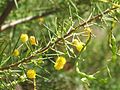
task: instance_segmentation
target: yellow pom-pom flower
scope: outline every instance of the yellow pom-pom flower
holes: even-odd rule
[[[37,45],[37,42],[34,36],[30,36],[30,41],[31,45]]]
[[[20,38],[23,43],[26,43],[24,42],[28,41],[28,35],[26,34],[21,34],[21,37]]]
[[[76,46],[76,49],[80,52],[85,44],[83,42],[79,42]],[[86,46],[83,50],[83,51],[86,50]]]
[[[16,48],[13,52],[13,56],[19,56],[19,50],[17,49]]]
[[[60,56],[61,57],[58,57],[56,61],[54,66],[56,70],[60,70],[63,69],[64,66],[66,62],[66,59],[64,57]]]
[[[85,44],[84,43],[79,41],[76,39],[74,39],[72,43],[76,48],[79,52],[81,51]],[[83,51],[86,50],[86,47],[85,47]]]
[[[31,79],[34,79],[36,76],[36,71],[32,69],[29,69],[27,72],[27,77]]]

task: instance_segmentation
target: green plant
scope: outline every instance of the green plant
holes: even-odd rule
[[[86,90],[120,90],[119,76],[119,72],[120,66],[119,59],[120,55],[119,44],[120,39],[119,24],[120,9],[119,0],[89,0],[85,1],[79,0],[40,0],[27,0],[7,0],[5,1],[0,1],[0,10],[1,14],[0,19],[0,80],[0,90],[13,90],[19,88],[23,88],[23,90],[28,90],[32,89],[37,90],[75,90],[79,89]],[[27,71],[32,70],[28,75]],[[35,78],[28,78],[32,75]]]

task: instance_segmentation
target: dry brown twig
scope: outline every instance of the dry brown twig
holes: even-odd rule
[[[10,23],[6,24],[1,26],[0,31],[1,32],[5,31],[9,28],[13,27],[19,24],[20,24],[33,20],[43,17],[50,15],[59,11],[61,10],[59,8],[55,8],[53,9],[52,9],[49,11],[43,13],[39,15],[33,16],[29,16],[25,18],[19,19]]]
[[[8,0],[7,4],[1,16],[0,17],[0,28],[2,24],[3,24],[5,20],[8,16],[12,10],[15,6],[15,4],[14,0]],[[18,2],[20,0],[15,0]],[[1,30],[0,29],[0,31],[1,31]]]
[[[104,12],[93,17],[87,21],[80,24],[74,28],[70,28],[72,29],[66,34],[62,37],[57,39],[56,40],[54,43],[51,43],[47,46],[41,49],[34,52],[34,54],[32,54],[26,58],[25,58],[22,60],[18,62],[12,64],[5,67],[1,67],[0,70],[3,71],[1,70],[6,70],[11,68],[16,67],[21,64],[25,63],[29,61],[34,57],[35,57],[36,54],[45,52],[52,46],[60,41],[64,38],[65,39],[70,35],[78,28],[86,25],[86,24],[91,22],[97,19],[99,19],[104,15],[102,14],[106,14],[112,11],[112,10],[116,10],[118,8],[116,7],[112,8],[111,8],[104,11]]]

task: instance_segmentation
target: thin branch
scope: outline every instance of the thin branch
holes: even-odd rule
[[[63,7],[60,7],[61,4],[63,3],[59,3],[59,4],[60,5],[54,8],[49,11],[47,11],[42,14],[34,16],[29,16],[25,18],[21,19],[19,19],[10,23],[6,24],[1,26],[0,31],[1,32],[6,31],[6,29],[13,27],[19,24],[20,24],[31,21],[32,20],[37,19],[41,17],[44,17],[49,15],[60,11],[61,9],[61,11],[65,10],[61,8]],[[79,2],[76,2],[76,5],[79,5]],[[66,5],[65,8],[68,8]]]
[[[29,21],[43,17],[50,15],[59,11],[61,10],[59,8],[55,8],[51,10],[43,13],[39,15],[33,16],[31,16],[17,20],[12,22],[8,24],[7,24],[1,26],[1,31],[0,32],[4,31],[9,28],[16,26],[16,25],[24,23]]]
[[[86,24],[98,19],[99,19],[104,15],[102,14],[106,14],[112,11],[113,10],[117,9],[117,7],[113,8],[111,8],[106,10],[101,14],[99,14],[93,17],[87,21],[80,24],[76,27],[75,28],[71,28],[71,30],[66,34],[62,37],[57,39],[54,43],[51,43],[47,46],[42,49],[36,51],[34,55],[32,55],[20,61],[5,67],[0,68],[1,72],[3,70],[11,69],[10,68],[16,67],[21,64],[26,63],[32,59],[34,56],[35,58],[35,54],[42,53],[47,51],[50,47],[62,40],[64,38],[66,38],[70,35],[78,28],[86,25]]]
[[[14,0],[8,0],[6,7],[3,12],[1,16],[0,17],[0,28],[1,26],[4,22],[7,17],[15,5],[15,4]],[[18,2],[19,0],[16,1]]]

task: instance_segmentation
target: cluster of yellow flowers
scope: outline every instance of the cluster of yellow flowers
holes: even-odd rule
[[[64,66],[66,62],[66,59],[64,57],[60,56],[61,57],[58,57],[56,61],[54,66],[56,70],[60,70],[63,69]]]
[[[37,41],[35,37],[34,36],[30,36],[30,40],[29,38],[31,45],[37,45]],[[21,34],[21,37],[20,38],[23,43],[26,43],[24,42],[28,41],[28,35],[26,34]]]
[[[66,63],[66,59],[63,57],[61,56],[57,58],[55,63],[54,67],[56,70],[60,70],[63,69],[63,68]],[[27,34],[21,34],[20,39],[23,43],[27,42],[29,40],[31,45],[37,45],[37,42],[35,37],[34,36],[30,36],[30,39]],[[72,43],[72,45],[76,47],[76,49],[80,52],[84,46],[83,52],[85,49],[86,51],[86,47],[84,47],[85,43],[82,42],[77,39],[74,39]],[[33,79],[31,78],[35,78],[36,74],[37,73],[33,70],[31,69],[27,71],[27,77]],[[17,49],[15,49],[13,53],[14,56],[19,56],[19,50]],[[91,33],[91,29],[90,28],[86,28],[85,30],[85,32],[86,30],[89,35]]]
[[[74,39],[72,43],[76,48],[79,52],[81,51],[85,44],[85,43],[82,42],[77,40],[78,39]],[[83,50],[83,51],[86,50],[86,46]]]
[[[29,69],[27,72],[27,77],[31,79],[37,78],[36,77],[36,71],[32,69]]]
[[[31,45],[37,45],[38,42],[37,41],[35,37],[34,36],[30,36],[30,39],[27,34],[21,34],[20,39],[23,43],[27,42],[29,40]],[[13,52],[13,56],[19,56],[19,49],[15,49]]]
[[[56,59],[55,65],[54,63],[54,67],[56,70],[60,70],[63,69],[65,64],[66,64],[66,59],[64,57],[60,56]],[[31,45],[37,45],[37,42],[35,37],[34,36],[30,36],[30,39],[27,34],[21,34],[20,39],[23,43],[25,43],[29,40]],[[85,43],[82,42],[77,39],[74,39],[72,43],[72,45],[76,47],[76,51],[77,50],[80,52],[84,46],[83,52],[85,49],[86,51],[86,47],[84,47]],[[36,71],[32,69],[29,69],[26,74],[27,74],[27,77],[31,79],[35,79],[36,77]],[[13,53],[14,56],[19,56],[19,50],[17,49],[15,49]],[[92,29],[88,28],[83,29],[86,31],[89,36],[91,32],[91,30]]]

